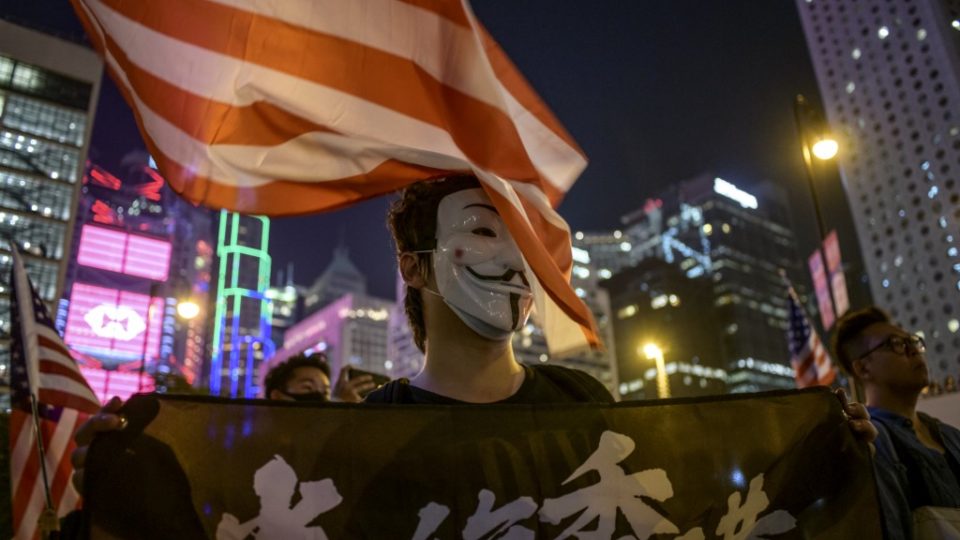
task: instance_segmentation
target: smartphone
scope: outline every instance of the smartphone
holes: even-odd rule
[[[382,386],[391,380],[388,376],[364,370],[350,366],[348,373],[348,379],[352,380],[352,379],[366,375],[371,377],[375,387],[360,394],[363,398],[370,392]]]

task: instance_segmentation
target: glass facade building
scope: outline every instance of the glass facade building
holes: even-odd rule
[[[700,334],[716,334],[717,351],[695,351],[678,360],[689,364],[691,371],[697,364],[710,370],[704,389],[712,393],[718,390],[715,379],[724,379],[726,392],[749,392],[795,387],[786,344],[788,317],[785,285],[779,273],[782,268],[790,276],[802,276],[794,235],[782,220],[789,214],[780,197],[773,195],[761,199],[716,176],[705,174],[674,186],[623,219],[625,242],[630,245],[630,253],[625,255],[641,265],[650,258],[662,261],[669,266],[659,276],[636,275],[634,279],[614,279],[609,283],[615,320],[619,359],[625,383],[635,378],[636,347],[631,340],[656,339],[646,334],[630,336],[623,333],[640,330],[629,319],[646,317],[653,326],[662,325],[664,317],[681,317],[683,302],[703,302],[702,298],[691,298],[691,293],[682,294],[670,288],[649,289],[659,282],[672,283],[676,281],[668,275],[676,269],[688,280],[706,280],[710,323],[682,324],[685,333],[698,340]],[[648,286],[633,304],[629,288]],[[669,348],[669,340],[685,339],[671,334],[659,346]]]
[[[924,335],[927,345],[926,355],[932,379],[941,383],[949,376],[960,376],[960,157],[960,0],[935,0],[835,2],[816,0],[797,0],[797,5],[830,127],[840,138],[841,150],[838,156],[843,186],[849,200],[874,299],[901,324]]]
[[[13,239],[24,256],[26,268],[39,294],[54,308],[62,293],[76,207],[103,64],[94,52],[80,46],[0,20],[0,237]],[[9,290],[0,285],[0,378],[5,380],[9,359]],[[8,276],[12,262],[5,239],[0,247],[0,274]]]

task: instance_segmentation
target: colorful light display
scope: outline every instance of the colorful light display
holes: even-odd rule
[[[147,358],[156,358],[159,352],[164,298],[154,298],[148,312],[149,296],[115,289],[105,288],[76,282],[73,287],[68,310],[64,339],[69,346],[82,352],[124,361],[140,360],[144,355],[144,341],[147,340],[146,353]]]
[[[131,234],[118,230],[90,225],[83,225],[77,261],[82,265],[163,282],[168,276],[170,258],[172,247],[170,242],[141,235]]]
[[[266,296],[270,278],[271,259],[267,251],[269,235],[269,218],[262,216],[247,216],[221,210],[217,251],[219,262],[217,295],[209,378],[210,394],[252,398],[257,396],[259,391],[257,371],[264,359],[272,356],[274,347],[271,338],[271,316],[270,301]]]
[[[103,404],[112,397],[117,396],[126,401],[133,393],[142,392],[154,392],[154,380],[148,375],[143,375],[135,371],[110,371],[98,368],[80,366],[80,371]]]

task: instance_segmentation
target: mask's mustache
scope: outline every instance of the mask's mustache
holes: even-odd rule
[[[519,276],[524,286],[529,287],[529,283],[525,276],[524,272],[520,270],[508,269],[501,275],[487,275],[479,274],[469,267],[465,267],[469,273],[478,279],[486,281],[495,281],[510,282],[514,276]]]

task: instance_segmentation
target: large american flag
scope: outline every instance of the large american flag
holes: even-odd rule
[[[572,258],[569,227],[554,209],[587,164],[583,153],[476,18],[466,0],[165,0],[161,2],[133,2],[121,0],[70,0],[134,113],[145,141],[170,186],[191,202],[235,211],[280,216],[331,210],[394,191],[410,183],[459,171],[472,171],[478,176],[524,254],[539,316],[553,352],[600,344],[592,315],[569,284]]]
[[[796,293],[792,287],[788,287],[789,321],[789,326],[787,334],[791,364],[794,370],[796,383],[798,388],[804,388],[817,385],[829,386],[836,377],[836,371],[823,343],[814,329],[800,303]]]
[[[54,327],[45,305],[30,282],[16,248],[12,245],[13,263],[11,274],[11,314],[12,330],[10,370],[11,374],[10,462],[14,539],[39,538],[38,519],[47,504],[31,404],[31,392],[37,399],[37,409],[45,456],[46,475],[49,485],[52,507],[60,517],[76,507],[79,497],[69,482],[73,471],[70,461],[70,454],[74,448],[73,436],[76,429],[88,415],[97,411],[100,405]]]

